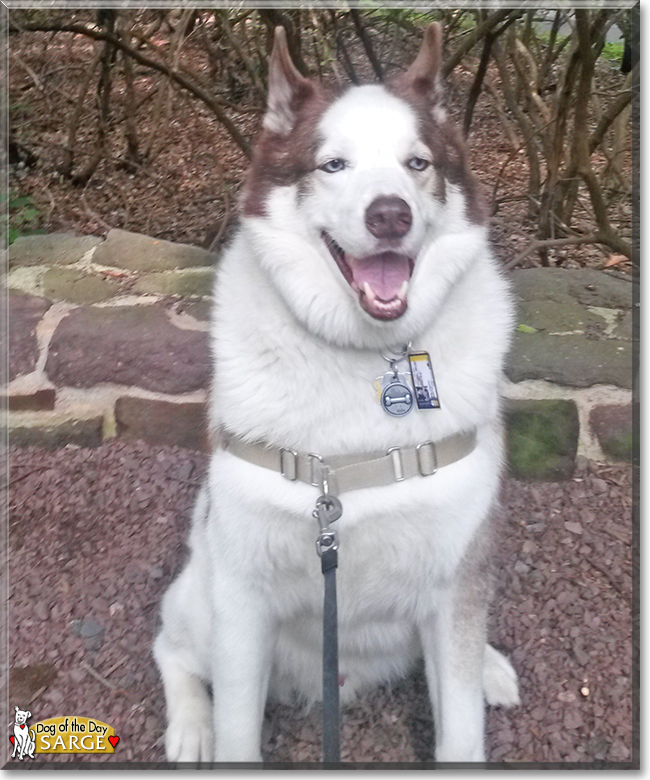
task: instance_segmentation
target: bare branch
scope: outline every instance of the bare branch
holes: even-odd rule
[[[371,42],[367,32],[361,20],[359,12],[355,9],[350,9],[350,14],[354,24],[356,32],[362,43],[367,56],[378,79],[383,81],[384,73],[381,64],[375,53]]]
[[[476,44],[482,38],[491,30],[499,24],[507,19],[510,15],[520,16],[524,11],[515,11],[507,9],[501,9],[488,16],[483,23],[479,25],[467,35],[452,54],[447,58],[442,67],[442,74],[443,78],[447,78],[454,69]]]
[[[589,139],[589,149],[590,153],[594,152],[602,142],[605,135],[610,126],[623,110],[631,103],[632,97],[632,91],[629,87],[619,95],[609,106],[600,119],[596,128]],[[637,63],[632,71],[628,76],[630,85],[639,72],[639,63]]]
[[[133,48],[116,36],[99,29],[75,22],[59,24],[17,23],[12,19],[10,23],[10,31],[65,32],[83,35],[98,40],[109,42],[143,65],[164,74],[200,100],[210,109],[224,126],[245,156],[250,159],[251,153],[250,145],[227,114],[223,110],[221,106],[204,88],[197,84],[187,76],[166,62],[158,62],[145,55],[140,51]]]
[[[571,245],[590,244],[601,242],[601,240],[598,234],[583,236],[576,236],[559,239],[539,240],[533,240],[526,249],[521,252],[512,260],[505,265],[505,269],[509,270],[515,267],[530,254],[541,249]]]

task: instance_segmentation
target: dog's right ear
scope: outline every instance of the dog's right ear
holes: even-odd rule
[[[279,135],[286,136],[291,132],[296,120],[296,113],[301,103],[313,93],[313,83],[299,73],[292,60],[287,45],[286,31],[281,25],[275,28],[274,44],[269,63],[269,90],[267,108],[263,121],[264,128]]]

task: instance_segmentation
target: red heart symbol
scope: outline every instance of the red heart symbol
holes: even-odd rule
[[[20,728],[23,729],[26,727],[25,724],[21,724]]]
[[[12,734],[9,738],[12,745],[15,745],[15,738]]]
[[[114,748],[120,740],[120,737],[116,735],[108,736],[108,740]]]

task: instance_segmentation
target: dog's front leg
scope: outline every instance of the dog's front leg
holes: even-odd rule
[[[231,582],[225,587],[220,587],[215,595],[215,616],[213,632],[213,683],[216,762],[261,762],[261,730],[275,643],[274,623],[263,596],[258,592]]]
[[[485,618],[473,609],[467,609],[457,603],[451,592],[444,600],[435,616],[420,628],[426,671],[434,718],[435,736],[435,761],[440,762],[481,762],[485,761],[484,744],[484,701],[482,680],[483,658],[485,647]]]

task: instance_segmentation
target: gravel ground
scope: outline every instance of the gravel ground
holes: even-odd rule
[[[91,450],[70,446],[51,452],[35,448],[11,449],[9,642],[11,667],[10,703],[32,710],[32,722],[59,715],[88,715],[112,724],[122,740],[107,761],[161,761],[164,708],[161,687],[150,654],[161,594],[184,562],[184,545],[192,502],[208,461],[205,454],[135,443],[112,442]],[[538,762],[628,762],[633,759],[632,572],[632,493],[630,468],[583,463],[571,482],[529,484],[506,479],[503,490],[504,518],[499,550],[498,584],[491,625],[491,641],[509,655],[520,676],[522,706],[513,710],[490,710],[487,719],[488,756],[491,761]],[[430,761],[433,727],[421,669],[403,682],[371,692],[343,714],[342,758],[359,762]],[[263,735],[265,757],[270,761],[316,761],[320,755],[319,715],[282,705],[269,707]],[[48,756],[46,761],[67,762],[68,756]]]

